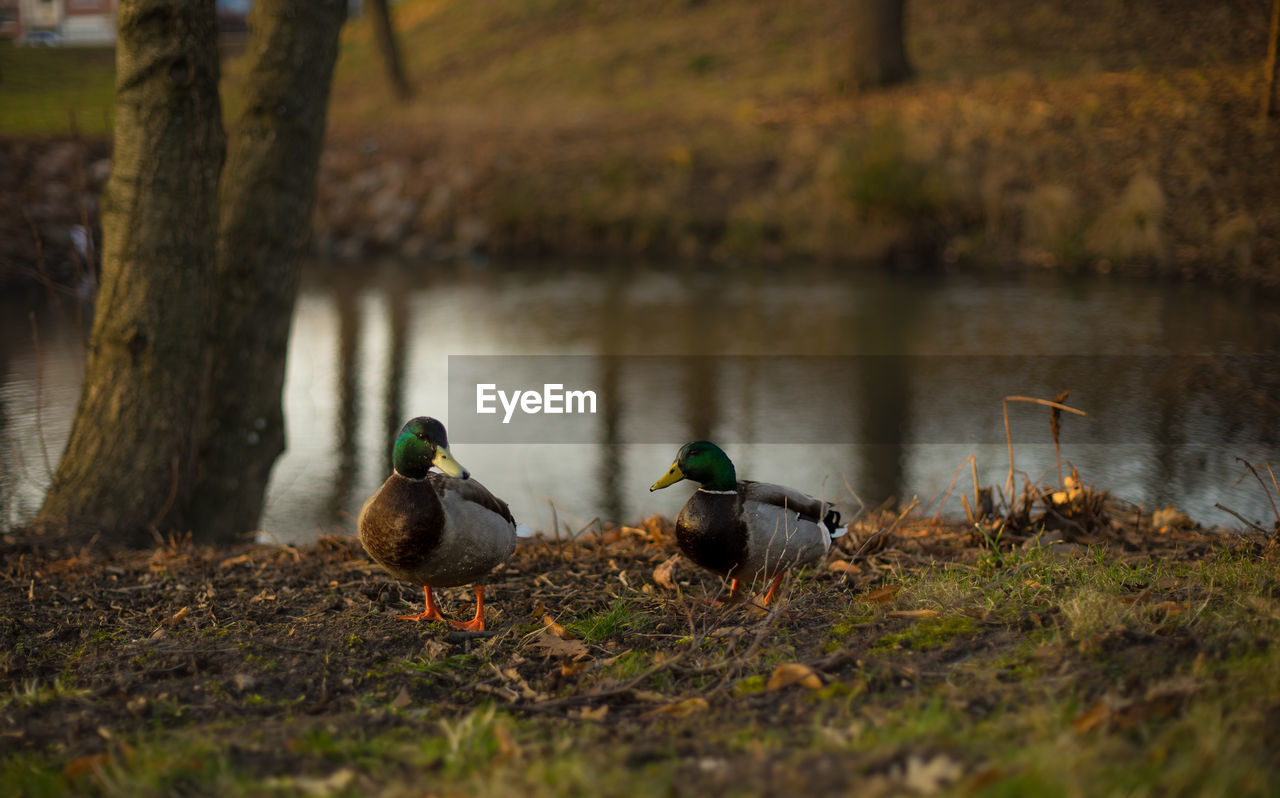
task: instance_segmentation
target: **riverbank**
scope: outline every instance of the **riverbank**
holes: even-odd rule
[[[996,795],[1039,793],[1268,795],[1280,781],[1269,739],[1280,712],[1276,547],[1262,536],[1190,528],[1180,518],[1073,516],[1089,537],[1040,519],[1048,533],[987,520],[973,526],[887,512],[860,517],[824,565],[790,579],[772,607],[711,605],[724,584],[675,557],[670,519],[530,542],[489,580],[487,634],[473,635],[393,618],[421,604],[421,592],[391,579],[368,560],[352,536],[332,536],[306,547],[237,544],[211,548],[172,538],[132,551],[111,542],[17,529],[0,536],[0,672],[11,689],[0,696],[0,791],[7,795],[333,794],[639,795],[643,794]],[[445,613],[468,616],[463,590],[440,591]]]
[[[346,30],[331,106],[329,143],[322,164],[314,239],[318,255],[347,259],[392,255],[413,259],[490,254],[774,260],[801,258],[917,267],[998,268],[1137,273],[1274,286],[1280,283],[1279,121],[1258,121],[1267,9],[1207,7],[1190,2],[1133,9],[1106,4],[1044,3],[1028,14],[1018,3],[908,3],[907,42],[917,76],[908,84],[855,96],[842,87],[845,3],[815,0],[783,10],[756,3],[527,3],[510,6],[411,0],[394,9],[415,98],[398,105],[383,81],[365,22]],[[39,256],[53,262],[75,238],[67,228],[93,217],[103,146],[95,141],[81,159],[49,156],[60,165],[90,164],[84,192],[67,191],[83,178],[67,170],[25,169],[26,181],[5,180],[3,202],[37,210],[2,230],[7,253],[23,266],[36,262],[35,229],[42,240]],[[5,143],[7,164],[43,157],[31,149],[61,144]],[[226,64],[228,106],[233,108],[240,61]]]

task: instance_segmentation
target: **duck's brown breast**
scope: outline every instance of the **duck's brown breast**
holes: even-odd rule
[[[739,493],[713,493],[697,490],[678,514],[676,525],[676,540],[681,552],[700,567],[730,577],[741,567],[747,556],[748,530],[742,518],[742,499]]]
[[[370,556],[385,568],[396,571],[413,571],[423,564],[439,544],[444,524],[444,515],[441,503],[432,486],[427,480],[412,480],[394,473],[365,504],[360,513],[357,524],[359,539]]]

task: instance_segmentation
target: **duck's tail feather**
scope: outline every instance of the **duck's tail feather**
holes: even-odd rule
[[[841,526],[841,515],[836,509],[830,509],[825,515],[823,519],[823,524],[827,527],[830,539],[835,539],[840,537],[846,533],[847,527]]]
[[[518,538],[530,538],[534,536],[535,532],[532,528],[524,524],[517,524],[515,530]]]

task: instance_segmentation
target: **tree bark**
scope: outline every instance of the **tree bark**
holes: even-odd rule
[[[384,63],[388,78],[398,99],[402,101],[409,99],[413,94],[405,74],[389,11],[388,0],[367,0],[366,7],[374,33],[377,47]]]
[[[1271,116],[1280,114],[1280,51],[1280,0],[1273,0],[1273,6],[1268,41],[1268,51],[1265,66],[1265,72],[1261,116],[1264,120]]]
[[[83,389],[68,443],[38,520],[67,523],[86,521],[105,530],[137,530],[157,527],[190,496],[207,381],[217,228],[217,187],[224,151],[218,90],[219,68],[214,0],[121,0],[118,16],[116,101],[113,168],[102,198],[103,265]]]
[[[225,539],[254,530],[260,517],[271,468],[286,444],[282,400],[288,337],[299,282],[300,259],[310,231],[331,80],[338,49],[339,32],[346,15],[347,0],[258,0],[254,7],[246,58],[251,59],[244,112],[230,137],[221,193],[221,223],[217,267],[217,344],[213,360],[209,412],[203,429],[199,488],[184,516],[185,525],[203,539]]]
[[[850,79],[853,88],[858,89],[881,87],[907,79],[912,73],[905,51],[904,0],[852,0]]]

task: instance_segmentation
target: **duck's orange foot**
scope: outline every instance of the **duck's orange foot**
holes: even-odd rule
[[[396,616],[397,620],[404,620],[418,622],[426,620],[430,620],[449,621],[440,612],[438,607],[435,603],[432,596],[430,587],[423,586],[426,608],[422,613]]]
[[[479,615],[468,622],[454,621],[448,621],[456,630],[475,631],[485,631],[483,615]]]
[[[484,589],[483,585],[476,584],[474,588],[474,592],[476,600],[476,608],[475,615],[472,620],[466,622],[450,621],[450,623],[455,629],[469,631],[484,631],[484,616],[483,612],[484,604]]]
[[[716,606],[725,607],[731,607],[740,605],[745,603],[751,598],[751,594],[747,591],[743,589],[738,579],[732,579],[730,583],[730,590],[728,598],[708,597],[708,602]]]
[[[774,578],[770,587],[763,598],[762,606],[768,606],[776,595],[783,577],[783,574],[777,574]]]
[[[438,612],[425,611],[421,613],[408,615],[397,615],[396,619],[416,622],[433,620],[446,621],[448,620]]]

